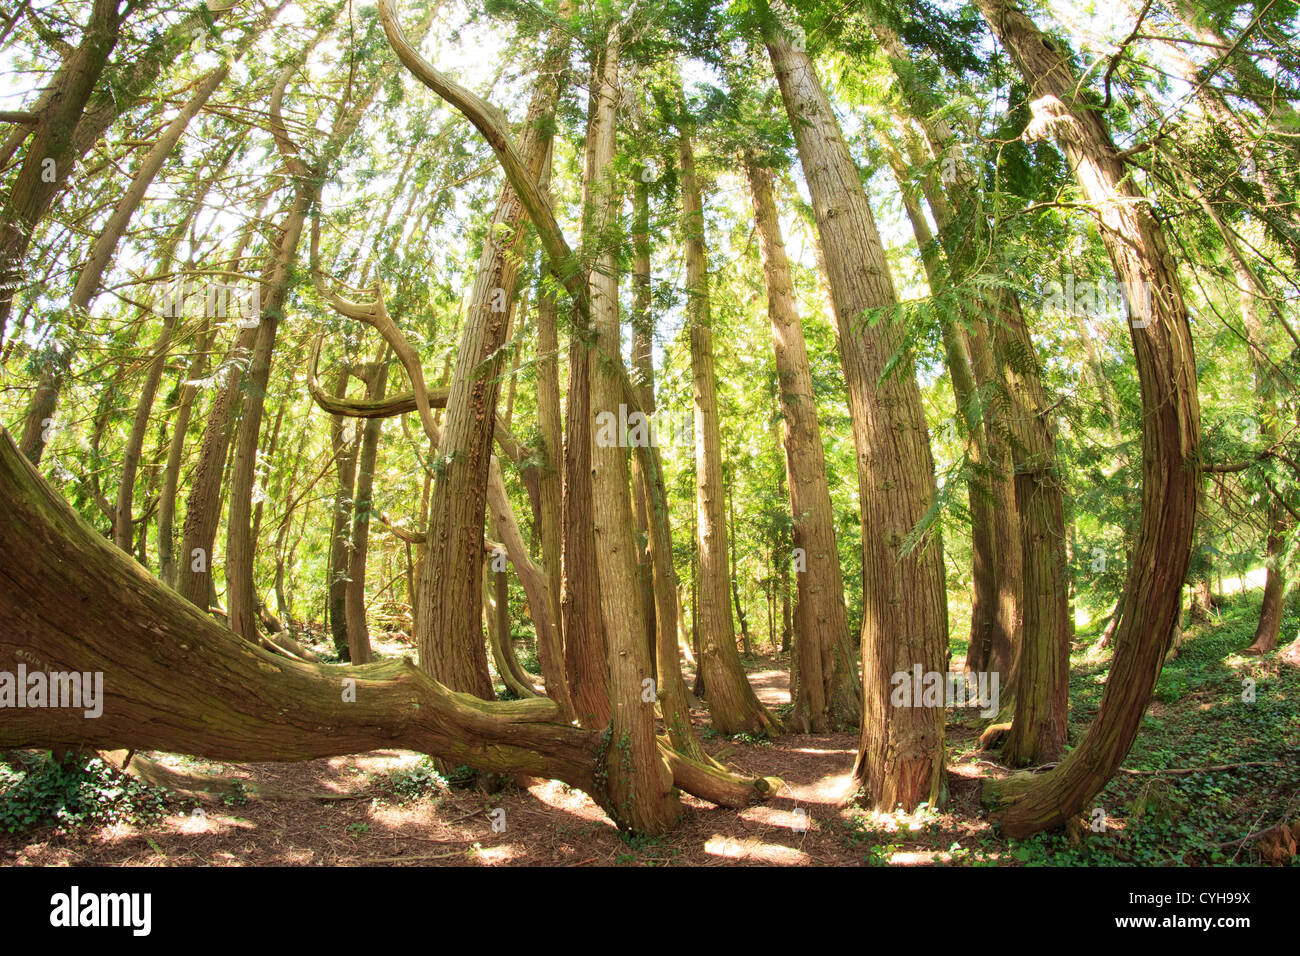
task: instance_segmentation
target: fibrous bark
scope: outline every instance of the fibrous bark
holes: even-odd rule
[[[1180,610],[1182,586],[1190,559],[1200,478],[1200,417],[1192,339],[1181,284],[1161,226],[1134,182],[1100,114],[1087,101],[1066,52],[1008,0],[977,0],[977,4],[1030,87],[1032,117],[1026,138],[1054,136],[1066,154],[1085,199],[1095,207],[1103,240],[1132,309],[1130,329],[1142,398],[1142,483],[1140,523],[1128,572],[1113,660],[1098,715],[1084,736],[1055,769],[1041,775],[1022,775],[986,784],[986,801],[996,806],[995,817],[1010,836],[1022,836],[1063,823],[1078,814],[1114,773],[1131,747],[1157,679]]]
[[[838,329],[857,459],[862,526],[864,597],[862,664],[864,720],[853,784],[873,804],[891,810],[900,805],[910,811],[923,802],[935,805],[944,797],[944,711],[942,707],[891,707],[891,677],[919,666],[924,673],[947,670],[947,607],[941,543],[931,532],[924,541],[911,540],[935,498],[934,466],[914,364],[906,351],[901,329],[887,321],[869,322],[868,311],[895,306],[898,300],[879,235],[860,177],[830,104],[807,53],[793,46],[788,29],[775,18],[764,21],[764,36],[798,147],[802,168],[810,189]]]

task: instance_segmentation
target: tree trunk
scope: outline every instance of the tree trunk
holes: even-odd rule
[[[186,440],[199,387],[198,382],[207,366],[208,354],[217,338],[217,327],[209,320],[198,336],[198,343],[181,384],[180,395],[169,448],[159,509],[159,550],[160,576],[169,586],[179,589],[181,575],[180,564],[190,565],[192,559],[187,552],[178,563],[175,547],[174,523],[180,475]],[[260,221],[264,203],[258,207],[253,223],[243,230],[230,261],[231,268],[238,268],[244,252],[254,233],[254,224]]]
[[[794,726],[802,732],[826,733],[838,727],[858,727],[861,717],[861,685],[857,675],[844,598],[844,590],[819,422],[806,346],[773,191],[773,173],[749,153],[745,161],[762,253],[783,423],[785,463],[793,525],[793,546],[801,550],[802,563],[796,574],[799,630],[795,638],[799,680],[798,697],[792,692]],[[788,554],[775,555],[782,592],[783,616],[782,650],[789,646]]]
[[[189,100],[146,153],[126,191],[94,241],[89,258],[80,271],[66,311],[73,329],[81,328],[105,270],[111,262],[119,242],[159,170],[172,153],[188,125],[228,75],[231,66],[224,64],[202,77]],[[71,138],[56,137],[57,142],[41,143],[40,125],[19,178],[34,159],[45,169],[44,157],[53,158],[58,153],[53,177],[42,176],[25,195],[20,194],[21,182],[15,182],[19,219],[26,223],[25,231],[15,238],[0,223],[0,272],[7,253],[22,258],[36,223],[44,215],[74,166],[118,114],[114,96],[92,111],[77,110],[76,120],[62,119]],[[66,348],[44,371],[27,413],[22,446],[33,462],[39,462],[45,445],[43,422],[54,415],[60,393],[69,370],[73,352]],[[12,299],[12,287],[0,281],[0,329],[4,326]],[[132,65],[134,73],[140,76],[150,60],[155,76],[162,63],[146,57]],[[233,59],[237,60],[256,36],[257,30],[246,35]],[[180,35],[173,27],[164,43],[176,44]],[[114,83],[115,95],[125,98],[132,94]],[[72,106],[75,96],[54,109]]]
[[[1266,517],[1268,527],[1265,551],[1266,579],[1261,608],[1254,639],[1244,653],[1261,654],[1274,650],[1278,646],[1286,587],[1285,566],[1286,536],[1288,526],[1286,510],[1279,501],[1270,498]],[[1236,270],[1241,289],[1241,310],[1255,378],[1256,404],[1261,441],[1267,446],[1273,446],[1278,440],[1277,422],[1279,413],[1276,376],[1267,346],[1265,330],[1255,303],[1253,287],[1244,264],[1238,264]]]
[[[261,302],[249,368],[239,387],[243,394],[237,440],[229,488],[230,504],[227,525],[225,566],[227,622],[232,630],[251,641],[256,640],[256,593],[254,579],[255,542],[252,536],[252,494],[255,482],[261,423],[269,381],[274,348],[301,236],[312,199],[311,191],[305,183],[298,183],[293,200],[277,230],[278,243],[263,273]],[[220,508],[215,508],[211,517],[214,531]],[[210,536],[206,543],[210,550],[212,540]]]
[[[80,332],[88,317],[88,309],[98,292],[103,275],[112,261],[119,242],[162,166],[172,153],[189,123],[224,79],[229,68],[219,68],[205,77],[194,94],[146,153],[125,192],[95,239],[88,258],[79,273],[66,311],[70,328]],[[46,430],[42,424],[55,415],[58,399],[70,368],[74,350],[66,348],[43,371],[26,413],[22,446],[31,461],[38,464],[44,450]],[[214,181],[226,169],[224,161],[215,173],[204,181],[190,207],[187,220],[201,211],[204,200]],[[188,221],[171,232],[160,260],[165,270],[170,269],[173,253],[188,227]],[[128,459],[128,468],[134,464]]]
[[[944,798],[944,707],[891,706],[892,676],[899,673],[947,671],[947,609],[941,543],[933,531],[921,542],[909,541],[935,498],[934,468],[919,387],[900,329],[887,321],[868,323],[866,310],[895,306],[897,298],[876,225],[855,165],[808,54],[793,47],[785,28],[770,20],[764,24],[765,38],[810,190],[836,317],[856,452],[863,531],[864,614],[861,640],[864,718],[852,783],[874,806],[912,810],[923,801],[934,806]],[[902,358],[886,376],[887,367],[902,352]]]
[[[516,699],[536,698],[540,696],[532,684],[531,678],[522,667],[515,656],[510,628],[508,598],[508,576],[505,570],[491,570],[492,555],[485,553],[485,561],[490,565],[484,576],[484,609],[490,648],[494,665],[505,686]]]
[[[351,434],[345,431],[343,416],[334,415],[331,422],[330,432],[337,470],[337,483],[334,497],[327,594],[329,620],[333,642],[340,661],[347,662],[351,661],[346,614],[347,572],[351,517],[356,481],[358,439],[362,426],[359,422],[348,424]],[[344,398],[350,372],[345,366],[339,370],[335,390],[336,397]]]
[[[564,482],[562,491],[563,549],[562,613],[566,670],[579,725],[589,729],[604,728],[610,721],[610,687],[603,627],[592,508],[592,445],[594,437],[588,330],[575,326],[571,333],[569,347],[569,373],[565,410]],[[587,194],[592,183],[584,182],[583,247],[596,244],[600,229],[595,225],[594,198]],[[589,128],[597,126],[598,98],[588,97]],[[595,142],[589,137],[587,151],[591,151]]]
[[[679,142],[684,230],[686,238],[688,320],[693,384],[696,480],[697,543],[700,594],[696,609],[699,622],[700,660],[709,709],[715,729],[724,734],[751,733],[779,734],[781,727],[760,704],[749,683],[737,651],[729,591],[729,561],[721,453],[721,426],[717,404],[702,200],[695,173],[693,152],[689,134],[682,132]]]
[[[653,318],[651,314],[650,240],[649,235],[649,186],[638,180],[634,187],[633,257],[632,265],[633,297],[633,311],[630,320],[632,331],[632,364],[641,411],[650,421],[655,412],[653,353]],[[652,556],[651,505],[650,492],[646,485],[647,478],[638,455],[632,458],[633,487],[635,491],[633,505],[637,533],[645,537],[645,548],[638,548],[638,570],[642,603],[645,610],[647,648],[651,649],[652,667],[655,667],[656,627],[655,583]]]
[[[488,472],[502,364],[520,256],[527,235],[524,204],[508,182],[501,188],[492,222],[485,236],[450,384],[430,508],[425,564],[420,585],[424,604],[416,637],[422,668],[451,687],[490,699],[493,695],[481,633],[482,561],[481,547]],[[535,183],[541,174],[550,148],[550,117],[559,98],[561,66],[568,59],[569,35],[558,27],[552,31],[529,105],[519,150],[527,174]]]
[[[123,452],[123,465],[115,507],[114,528],[115,543],[126,552],[130,553],[133,540],[132,510],[135,480],[153,404],[162,375],[175,326],[175,318],[165,320],[163,328],[152,349],[152,354],[138,400],[132,424]]]
[[[373,511],[372,491],[383,420],[371,419],[366,422],[362,431],[356,466],[356,481],[353,506],[353,523],[348,562],[348,578],[345,589],[344,605],[350,661],[354,664],[368,663],[372,658],[365,609],[365,586],[370,522]],[[385,392],[391,348],[385,346],[382,357],[367,373],[367,399],[382,400]]]
[[[507,494],[497,458],[493,456],[490,463],[487,503],[494,527],[523,587],[536,631],[540,658],[542,649],[551,648],[560,655],[554,659],[562,666],[563,661],[556,622],[550,606],[546,575],[530,558]],[[555,699],[565,720],[572,720],[573,704],[562,671],[547,686],[548,695]],[[515,663],[517,678],[531,688],[531,681],[518,665],[512,648],[508,643],[502,646],[508,651],[507,660]],[[503,579],[497,576],[498,587]]]
[[[571,719],[573,714],[565,670],[562,605],[561,490],[561,454],[563,447],[561,427],[557,317],[556,301],[542,288],[537,295],[538,336],[537,347],[537,414],[540,439],[536,453],[541,460],[539,483],[540,527],[542,561],[547,573],[547,587],[554,630],[553,636],[545,642],[539,641],[538,655],[548,693],[552,696],[562,694],[568,705],[562,704],[562,714]]]
[[[977,353],[981,388],[990,392],[985,427],[988,448],[993,546],[1008,560],[997,569],[999,599],[996,655],[1002,667],[1012,667],[1011,681],[1000,702],[1004,711],[1013,703],[1017,716],[1002,756],[1013,765],[1055,760],[1066,741],[1068,710],[1069,621],[1062,483],[1056,469],[1055,446],[1036,353],[1016,295],[1004,289],[972,296],[979,314],[967,339]],[[965,166],[950,178],[948,190],[952,203],[931,183],[927,192],[956,283],[968,281],[980,266],[972,253],[988,246],[988,215]],[[925,133],[935,157],[951,156],[960,148],[946,122],[929,118],[942,104],[918,81],[898,37],[879,24],[875,31],[887,51],[915,117]],[[1007,524],[1007,485],[1002,482],[1009,447],[1015,466],[1014,495],[1018,542],[1003,552],[1002,543],[1012,541],[1012,530]],[[1035,678],[1022,689],[1021,673]]]
[[[1078,745],[1051,772],[986,783],[986,797],[1007,835],[1020,837],[1072,820],[1113,775],[1131,747],[1156,682],[1180,607],[1181,588],[1190,559],[1199,482],[1200,423],[1193,345],[1181,285],[1159,221],[1153,217],[1109,135],[1100,113],[1076,100],[1080,84],[1060,43],[1045,37],[1028,17],[1004,0],[977,0],[977,5],[1021,71],[1030,90],[1032,116],[1025,138],[1057,137],[1087,201],[1096,208],[1104,242],[1132,308],[1131,332],[1142,397],[1143,473],[1140,526],[1128,572],[1121,620],[1115,639],[1115,652],[1098,715]]]
[[[68,179],[79,156],[75,151],[74,134],[117,42],[122,21],[129,12],[119,0],[94,0],[78,46],[59,68],[26,149],[23,161],[0,208],[0,331],[5,328],[17,289],[22,285],[23,263],[36,226]],[[23,447],[33,451],[38,461],[42,444],[24,440]]]
[[[730,565],[729,576],[730,590],[741,633],[743,653],[747,657],[753,657],[754,653],[753,644],[749,633],[748,622],[740,596],[735,527],[734,498],[731,482],[726,482],[728,533],[728,550]]]
[[[288,660],[239,639],[178,596],[96,532],[65,503],[21,456],[7,432],[0,433],[0,582],[0,660],[37,657],[41,667],[64,673],[106,673],[99,717],[90,720],[73,708],[13,709],[0,724],[0,750],[63,747],[165,751],[238,762],[309,760],[401,746],[485,771],[514,772],[559,779],[586,792],[619,823],[627,823],[605,769],[611,743],[598,734],[556,722],[557,706],[547,699],[491,703],[451,691],[402,660],[346,669]],[[672,785],[732,808],[778,792],[781,781],[729,775],[665,750]]]
[[[670,769],[660,757],[655,731],[654,694],[644,693],[653,683],[650,651],[645,642],[646,622],[638,584],[637,554],[629,489],[627,454],[622,444],[593,440],[592,447],[592,509],[602,622],[606,639],[611,720],[605,739],[604,769],[619,828],[647,834],[669,830],[682,812]],[[593,360],[588,362],[592,413],[611,413],[617,418],[622,396],[617,254],[604,234],[590,235],[584,227],[584,247],[597,254],[589,279],[591,313],[596,339]],[[616,105],[618,94],[619,32],[612,23],[607,41],[593,58],[583,204],[602,221],[611,221],[617,212],[614,168]]]

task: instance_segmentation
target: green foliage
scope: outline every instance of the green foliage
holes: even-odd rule
[[[385,774],[374,783],[376,789],[397,804],[419,799],[433,794],[445,792],[450,788],[449,782],[437,769],[435,760],[424,755],[417,762]]]
[[[58,761],[46,752],[18,769],[0,762],[0,828],[13,834],[46,825],[69,830],[84,826],[102,826],[120,823],[138,824],[157,822],[167,810],[165,792],[120,772],[100,759]]]
[[[1272,823],[1293,819],[1300,807],[1300,674],[1264,659],[1233,656],[1250,642],[1260,606],[1257,592],[1235,596],[1223,607],[1222,620],[1188,628],[1180,655],[1164,668],[1156,692],[1157,704],[1150,708],[1125,767],[1145,774],[1119,773],[1093,802],[1105,813],[1105,829],[1096,832],[1087,824],[1076,838],[1057,832],[1010,843],[1012,858],[1025,865],[1248,865],[1258,861],[1245,837]],[[1072,737],[1091,716],[1101,688],[1094,681],[1106,665],[1076,662],[1071,672]],[[1161,774],[1166,769],[1232,765],[1228,770],[1190,774]],[[1292,609],[1283,622],[1283,633],[1294,633],[1300,621]],[[1255,701],[1243,701],[1243,680],[1255,680]],[[1263,761],[1265,766],[1239,766]]]

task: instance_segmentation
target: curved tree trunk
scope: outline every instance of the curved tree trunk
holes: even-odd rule
[[[523,587],[536,631],[540,658],[544,648],[552,648],[554,653],[560,653],[556,619],[551,610],[546,575],[530,558],[504,484],[497,458],[493,456],[490,463],[487,504],[494,528]],[[572,720],[573,704],[561,669],[553,682],[547,681],[547,694],[559,704],[561,715],[567,720]],[[532,688],[531,680],[517,663],[512,646],[506,643],[507,660],[515,663],[517,679]],[[506,578],[496,575],[496,587],[501,587]],[[554,659],[562,666],[561,656]]]
[[[510,631],[508,599],[508,579],[506,571],[491,571],[492,555],[485,552],[485,561],[489,566],[484,575],[484,607],[488,638],[494,666],[502,681],[515,699],[535,698],[540,696],[515,655]]]
[[[0,433],[0,586],[0,660],[36,659],[50,671],[103,674],[102,713],[92,720],[74,708],[13,709],[0,724],[0,749],[77,748],[156,750],[234,761],[298,761],[401,746],[486,771],[517,772],[561,780],[586,792],[622,826],[633,822],[620,807],[626,796],[610,787],[606,759],[621,752],[596,733],[557,723],[557,706],[548,699],[491,703],[451,691],[403,660],[345,668],[289,660],[243,641],[177,595],[91,528],[26,462],[5,430]],[[781,781],[729,775],[663,749],[671,784],[705,799],[736,808],[779,791]]]
[[[977,0],[978,6],[1030,85],[1032,117],[1026,137],[1055,136],[1064,150],[1086,200],[1097,209],[1104,242],[1131,304],[1133,323],[1131,333],[1145,413],[1142,418],[1143,461],[1140,525],[1129,569],[1113,660],[1098,715],[1078,745],[1051,772],[986,783],[985,793],[1007,835],[1019,837],[1063,823],[1078,814],[1113,775],[1131,747],[1162,665],[1180,608],[1182,586],[1190,559],[1200,475],[1200,420],[1192,340],[1181,285],[1161,227],[1137,189],[1098,112],[1076,99],[1080,83],[1058,41],[1047,38],[1029,18],[1005,0]]]

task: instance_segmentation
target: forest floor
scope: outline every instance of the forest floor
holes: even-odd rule
[[[974,710],[948,713],[949,798],[944,808],[884,815],[841,804],[854,760],[857,733],[782,736],[774,741],[713,733],[705,709],[694,712],[708,751],[737,770],[781,778],[787,786],[775,799],[735,812],[683,795],[684,819],[669,836],[625,838],[586,795],[556,781],[505,780],[495,793],[438,773],[429,759],[409,752],[383,751],[297,764],[224,764],[153,754],[165,766],[190,775],[214,774],[226,781],[227,794],[196,799],[148,786],[93,760],[89,770],[20,769],[0,764],[0,865],[702,865],[1128,865],[1296,863],[1294,845],[1255,836],[1279,823],[1300,823],[1300,669],[1278,653],[1246,658],[1237,653],[1250,642],[1260,597],[1257,590],[1229,599],[1216,620],[1190,628],[1180,656],[1164,669],[1132,754],[1079,828],[1020,841],[1003,840],[979,808],[980,780],[1009,773],[977,745],[982,721]],[[1070,740],[1077,741],[1097,709],[1108,666],[1082,634],[1072,663]],[[786,661],[757,656],[746,662],[759,697],[780,714],[789,708]],[[1294,613],[1284,621],[1284,635],[1296,634]],[[1213,772],[1173,773],[1230,764]]]

